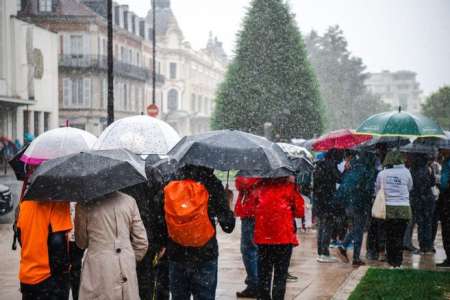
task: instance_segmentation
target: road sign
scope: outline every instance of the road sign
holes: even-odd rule
[[[157,105],[155,104],[151,104],[147,106],[147,114],[152,117],[157,117],[159,113],[159,109]]]

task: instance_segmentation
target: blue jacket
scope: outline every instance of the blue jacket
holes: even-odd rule
[[[442,166],[441,176],[440,183],[440,191],[443,192],[447,190],[449,186],[450,174],[450,159],[446,159],[448,160],[445,160]]]
[[[362,153],[360,158],[350,161],[351,169],[344,173],[341,184],[336,194],[336,200],[344,204],[346,209],[358,214],[367,213],[370,209],[373,195],[374,195],[375,184],[377,173],[375,165],[376,159],[374,155],[370,153]]]

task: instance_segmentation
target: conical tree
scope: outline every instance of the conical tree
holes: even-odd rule
[[[282,140],[287,140],[294,137],[301,137],[308,138],[323,131],[322,103],[316,78],[308,61],[305,46],[293,15],[284,0],[253,0],[243,22],[243,28],[239,33],[235,57],[229,67],[225,80],[219,88],[216,99],[216,107],[212,122],[213,129],[238,129],[261,134],[265,123],[270,122],[273,126],[275,134]]]

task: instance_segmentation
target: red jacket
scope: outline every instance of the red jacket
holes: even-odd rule
[[[255,212],[257,199],[256,190],[257,184],[262,180],[258,178],[253,178],[237,176],[235,181],[235,185],[239,193],[238,196],[235,207],[235,214],[237,217],[244,218],[255,217]]]
[[[284,179],[269,179],[261,182],[258,186],[257,192],[258,200],[255,217],[255,229],[254,238],[256,244],[275,245],[291,244],[297,246],[299,243],[296,234],[296,228],[294,228],[294,218],[304,218],[304,201],[295,184]]]

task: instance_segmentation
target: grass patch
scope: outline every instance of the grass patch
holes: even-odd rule
[[[380,269],[370,268],[349,298],[349,300],[362,300],[381,299],[386,300],[421,299],[450,299],[450,272],[439,272],[416,270],[401,270]]]

